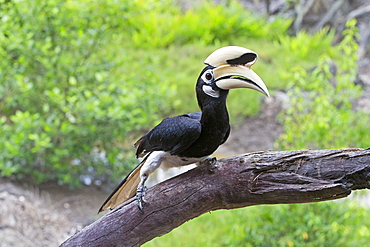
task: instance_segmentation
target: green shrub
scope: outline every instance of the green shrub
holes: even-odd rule
[[[26,176],[31,175],[39,182],[55,178],[62,183],[79,184],[77,177],[84,175],[96,179],[110,178],[115,180],[122,176],[134,161],[133,150],[126,151],[133,140],[164,117],[185,112],[198,111],[194,90],[194,86],[206,56],[219,47],[229,45],[241,45],[256,51],[260,57],[254,69],[263,79],[271,91],[299,86],[303,90],[320,90],[322,79],[315,79],[313,83],[299,83],[303,76],[316,77],[330,74],[321,73],[320,69],[327,70],[329,62],[322,62],[312,75],[309,69],[317,63],[316,57],[326,53],[322,61],[336,60],[346,48],[349,59],[338,64],[342,72],[350,70],[350,61],[354,61],[350,49],[353,36],[347,35],[340,48],[331,46],[333,34],[325,30],[311,37],[305,33],[300,33],[295,37],[288,37],[287,30],[291,21],[280,18],[266,20],[247,11],[236,1],[230,1],[226,4],[216,5],[208,1],[202,1],[197,7],[184,11],[171,1],[109,1],[103,2],[96,0],[70,1],[58,0],[32,1],[6,1],[1,3],[0,14],[0,98],[1,111],[0,116],[0,168],[2,176]],[[262,95],[250,90],[235,90],[230,93],[228,104],[232,122],[237,122],[247,116],[258,113]],[[299,130],[299,125],[308,116],[300,116],[311,102],[292,97],[294,106],[302,110],[291,109],[283,123],[286,130]],[[350,112],[345,103],[346,109],[341,118],[343,123],[352,123],[358,118],[356,126],[364,126],[366,119]],[[347,93],[350,97],[356,90],[349,90],[344,82],[342,89],[335,93],[338,100]],[[281,139],[281,147],[293,148],[290,135],[284,135]],[[298,142],[310,143],[317,135],[311,131]],[[361,127],[350,133],[359,139],[368,129]],[[338,73],[337,80],[345,81],[346,73]],[[341,122],[337,120],[337,131],[341,131]],[[297,91],[296,96],[303,95],[303,91]]]
[[[154,246],[225,246],[229,247],[233,246],[237,247],[268,246],[321,246],[366,246],[370,235],[370,225],[367,220],[370,215],[368,208],[359,206],[357,203],[346,200],[339,203],[329,202],[302,204],[263,206],[256,206],[232,210],[223,210],[209,213],[201,216],[188,222],[164,236],[156,238],[143,246]]]
[[[355,38],[357,34],[356,22],[353,20],[347,23],[347,28],[344,32],[344,38],[342,42],[335,47],[335,55],[332,59],[326,54],[321,55],[317,67],[310,71],[298,65],[293,68],[289,80],[292,86],[289,92],[290,100],[290,107],[281,115],[284,131],[277,143],[280,148],[287,149],[328,148],[361,147],[368,147],[369,143],[368,138],[370,131],[368,124],[370,119],[369,116],[360,112],[354,112],[352,105],[353,100],[357,98],[361,95],[361,88],[354,83],[356,78],[357,68],[357,56],[356,58],[357,45]],[[336,68],[337,72],[333,73],[332,68]]]
[[[252,14],[248,11],[237,1],[230,1],[216,5],[210,1],[201,1],[193,8],[184,12],[170,0],[165,1],[148,1],[136,1],[134,7],[137,11],[133,11],[128,19],[129,26],[133,29],[133,44],[141,48],[163,48],[172,45],[182,45],[196,42],[205,45],[210,45],[219,42],[224,42],[231,43],[240,37],[247,39],[260,38],[271,39],[282,33],[286,33],[291,23],[291,19],[277,18],[269,22],[261,17]]]
[[[114,23],[108,23],[104,12],[95,12],[94,6],[98,1],[91,3],[88,8],[82,8],[79,1],[46,0],[48,1],[10,1],[1,4],[1,17],[0,54],[2,58],[0,62],[1,127],[0,134],[0,168],[2,176],[9,176],[15,173],[19,176],[31,175],[38,183],[50,179],[56,179],[60,182],[78,186],[80,174],[89,175],[93,180],[96,176],[103,180],[106,175],[113,178],[121,177],[131,162],[125,155],[122,145],[129,132],[151,124],[158,119],[158,112],[165,113],[172,109],[170,104],[174,90],[165,82],[160,82],[160,77],[149,67],[149,60],[141,63],[131,63],[130,56],[123,50],[112,50],[104,49],[114,37],[112,31]],[[99,8],[110,7],[99,4]],[[167,93],[167,98],[160,97]]]
[[[276,145],[283,149],[367,146],[366,138],[369,134],[368,117],[352,111],[352,100],[361,94],[361,89],[353,84],[356,71],[356,44],[354,40],[357,32],[353,22],[349,22],[344,39],[338,46],[332,46],[334,32],[323,30],[312,36],[301,31],[296,37],[287,36],[287,30],[292,20],[278,18],[268,20],[247,11],[236,0],[215,6],[209,1],[202,1],[197,7],[184,11],[171,1],[143,0],[125,1],[73,0],[31,0],[27,1],[0,1],[0,144],[0,176],[32,176],[37,183],[52,179],[75,186],[82,180],[119,180],[134,162],[133,150],[127,151],[132,139],[137,137],[165,116],[198,110],[194,92],[194,86],[206,56],[221,46],[236,45],[247,47],[259,53],[259,61],[253,68],[263,79],[272,93],[276,90],[290,90],[291,105],[281,120],[285,131]],[[366,245],[369,237],[369,226],[363,219],[369,218],[367,211],[352,204],[319,203],[303,205],[263,206],[208,214],[194,220],[168,235],[153,241],[150,245],[190,245],[179,240],[192,236],[193,246],[293,246],[357,246]],[[254,91],[236,90],[230,93],[228,104],[232,120],[259,112],[260,96]],[[339,70],[333,75],[330,70],[333,63]],[[350,212],[356,212],[357,216],[352,216]]]

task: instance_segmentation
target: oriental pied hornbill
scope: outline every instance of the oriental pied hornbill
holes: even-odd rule
[[[230,133],[229,118],[226,106],[226,100],[229,89],[240,88],[250,88],[269,96],[268,90],[262,80],[250,67],[256,62],[257,54],[249,49],[235,46],[227,46],[219,49],[212,53],[204,62],[206,66],[202,71],[197,81],[196,92],[198,104],[202,112],[185,114],[165,119],[158,125],[139,139],[134,145],[137,149],[136,156],[144,158],[139,165],[132,171],[128,175],[107,199],[98,212],[115,208],[136,194],[139,208],[142,209],[142,203],[144,202],[145,182],[150,174],[154,172],[160,166],[166,168],[182,166],[204,161],[209,156],[222,144],[226,141]]]

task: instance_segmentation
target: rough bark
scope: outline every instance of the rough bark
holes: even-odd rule
[[[334,150],[271,151],[251,153],[219,160],[217,167],[205,164],[148,189],[146,197],[149,203],[144,205],[143,212],[138,209],[136,201],[132,199],[102,217],[67,240],[60,246],[138,246],[156,237],[167,233],[187,221],[210,211],[220,209],[230,209],[263,204],[279,204],[316,202],[336,199],[348,196],[353,190],[370,188],[370,149],[340,149]]]

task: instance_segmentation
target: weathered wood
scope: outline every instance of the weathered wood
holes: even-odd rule
[[[353,190],[370,188],[370,149],[340,149],[334,150],[271,151],[251,153],[219,160],[217,168],[205,164],[176,177],[163,182],[149,189],[146,194],[146,198],[150,204],[145,204],[143,212],[139,210],[136,202],[133,198],[80,231],[65,242],[60,246],[138,246],[158,236],[165,234],[189,220],[212,210],[239,208],[253,205],[268,204],[303,203],[331,200],[348,196]]]

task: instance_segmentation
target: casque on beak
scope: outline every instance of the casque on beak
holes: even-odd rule
[[[258,57],[256,53],[248,49],[242,47],[234,46],[228,46],[219,49],[212,53],[203,63],[216,67],[213,69],[215,81],[216,86],[222,89],[227,90],[237,88],[248,88],[253,89],[262,93],[267,96],[269,96],[268,90],[262,79],[250,68],[256,61]]]

